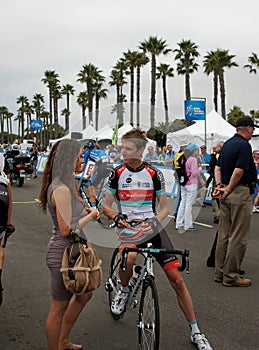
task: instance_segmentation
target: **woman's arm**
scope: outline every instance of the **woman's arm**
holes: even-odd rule
[[[71,233],[72,209],[71,200],[72,200],[70,191],[67,186],[61,186],[53,191],[52,198],[52,202],[56,207],[56,211],[59,228],[62,236],[69,236]],[[94,220],[99,220],[99,213],[95,208],[90,208],[85,211],[85,215],[78,220],[78,224],[81,228],[86,225],[89,221]]]

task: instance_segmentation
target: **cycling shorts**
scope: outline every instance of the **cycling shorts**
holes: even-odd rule
[[[169,250],[173,250],[175,249],[171,241],[166,232],[159,223],[160,228],[159,229],[159,233],[154,236],[148,241],[147,242],[135,245],[131,243],[123,243],[119,246],[120,252],[125,246],[133,247],[147,248],[147,243],[151,243],[153,247],[153,248],[157,248],[159,249],[161,248]],[[159,264],[163,269],[165,272],[170,270],[177,269],[180,265],[178,258],[176,255],[169,253],[163,253],[159,254],[154,254],[155,258]]]
[[[0,184],[0,226],[6,226],[7,224],[8,218],[9,200],[9,196],[7,188],[8,187],[4,184]]]

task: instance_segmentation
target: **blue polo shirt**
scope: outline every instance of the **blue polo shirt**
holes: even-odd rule
[[[239,183],[241,185],[250,185],[256,182],[257,174],[254,162],[252,155],[252,151],[251,146],[248,141],[239,134],[235,134],[234,136],[225,142],[221,150],[219,158],[217,164],[221,169],[221,179],[223,184],[229,184],[232,174],[235,168],[239,168],[244,170],[243,175]]]

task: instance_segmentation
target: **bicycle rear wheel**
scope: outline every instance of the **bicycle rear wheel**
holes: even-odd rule
[[[143,284],[142,292],[141,296],[139,312],[138,333],[139,350],[159,350],[160,325],[159,304],[157,290],[153,277],[149,277]]]
[[[115,296],[120,288],[121,280],[120,282],[119,271],[120,257],[120,253],[118,248],[116,248],[113,253],[110,265],[108,282],[106,284],[106,290],[108,291],[109,305],[110,310],[112,317],[116,320],[117,320],[122,316],[120,315],[116,315],[112,312],[111,307],[112,302]]]

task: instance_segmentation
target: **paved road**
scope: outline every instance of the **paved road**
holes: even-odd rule
[[[3,278],[4,288],[4,302],[0,309],[0,350],[47,350],[46,344],[44,325],[48,311],[49,301],[49,273],[45,263],[45,252],[47,243],[50,236],[51,226],[49,215],[45,216],[40,212],[38,206],[34,200],[38,196],[41,178],[26,183],[22,188],[13,187],[14,206],[13,221],[17,228],[16,232],[13,237],[9,239],[6,249],[6,261]],[[186,248],[190,249],[191,257],[191,268],[190,275],[184,277],[191,292],[199,325],[213,345],[213,350],[246,350],[259,349],[258,319],[258,301],[259,283],[258,264],[259,234],[258,230],[259,214],[254,214],[253,219],[251,237],[243,266],[254,283],[248,288],[227,288],[213,281],[213,269],[207,268],[205,262],[216,231],[216,225],[212,226],[211,207],[201,208],[197,221],[212,227],[199,226],[199,231],[180,234],[175,230],[172,221],[167,224],[167,231],[178,249]],[[95,296],[83,312],[74,329],[72,335],[72,340],[82,342],[85,349],[132,350],[137,348],[137,331],[136,327],[137,311],[128,312],[122,320],[115,322],[110,316],[107,301],[107,294],[102,286],[95,292]],[[160,269],[157,265],[155,270],[159,293],[161,313],[161,350],[190,350],[194,348],[189,339],[189,330],[177,304],[174,292],[169,288],[168,283]],[[108,265],[113,249],[107,247],[111,241],[111,232],[101,230],[97,224],[90,224],[89,229],[89,235],[96,243],[100,244],[101,240],[107,242],[106,247],[97,245],[98,251],[103,261],[104,283],[107,276]]]

